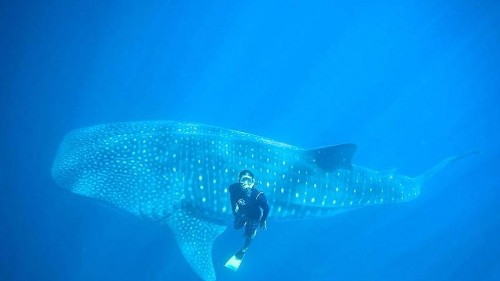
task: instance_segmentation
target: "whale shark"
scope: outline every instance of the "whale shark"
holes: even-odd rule
[[[85,196],[130,213],[138,217],[168,226],[172,231],[182,253],[189,265],[202,280],[215,281],[216,277],[212,259],[212,246],[214,241],[227,227],[233,216],[229,199],[228,186],[237,180],[238,173],[242,170],[252,170],[258,180],[259,189],[265,193],[271,207],[269,218],[288,220],[327,217],[358,208],[373,205],[407,202],[418,197],[426,180],[451,163],[469,154],[447,158],[421,175],[414,177],[379,171],[351,164],[357,146],[350,143],[310,149],[305,149],[249,133],[201,124],[170,121],[142,121],[105,124],[74,130],[65,136],[57,152],[52,168],[52,177],[59,186],[81,196]]]

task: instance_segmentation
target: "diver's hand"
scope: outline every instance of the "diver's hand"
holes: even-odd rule
[[[266,221],[261,221],[260,224],[261,229],[266,230],[267,230],[267,225]]]

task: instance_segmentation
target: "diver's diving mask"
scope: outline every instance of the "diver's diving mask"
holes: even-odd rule
[[[252,177],[244,176],[240,178],[239,182],[242,187],[246,189],[252,188],[255,182],[255,181]]]

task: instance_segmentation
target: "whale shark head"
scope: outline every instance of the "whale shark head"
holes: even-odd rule
[[[137,133],[133,135],[121,132],[118,124],[99,126],[73,131],[66,136],[59,149],[52,167],[52,175],[59,186],[71,192],[126,211],[138,216],[161,221],[172,214],[172,196],[178,186],[174,183],[157,168],[166,166],[160,162],[158,156],[158,148],[149,150],[151,141],[150,134]]]
[[[92,173],[87,169],[83,169],[83,167],[89,167],[93,170],[91,163],[97,155],[93,155],[86,143],[90,142],[89,134],[82,134],[78,131],[74,131],[67,135],[64,139],[59,148],[51,170],[52,176],[59,186],[71,192],[83,195],[88,197],[92,197],[98,193],[99,186],[95,184],[90,184],[89,176],[92,177]]]

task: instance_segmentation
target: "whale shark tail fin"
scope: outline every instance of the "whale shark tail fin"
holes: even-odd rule
[[[428,180],[428,179],[432,177],[437,173],[439,172],[452,163],[474,154],[479,154],[482,152],[478,150],[474,150],[463,154],[447,158],[442,161],[427,171],[415,178],[419,181],[424,182]]]

